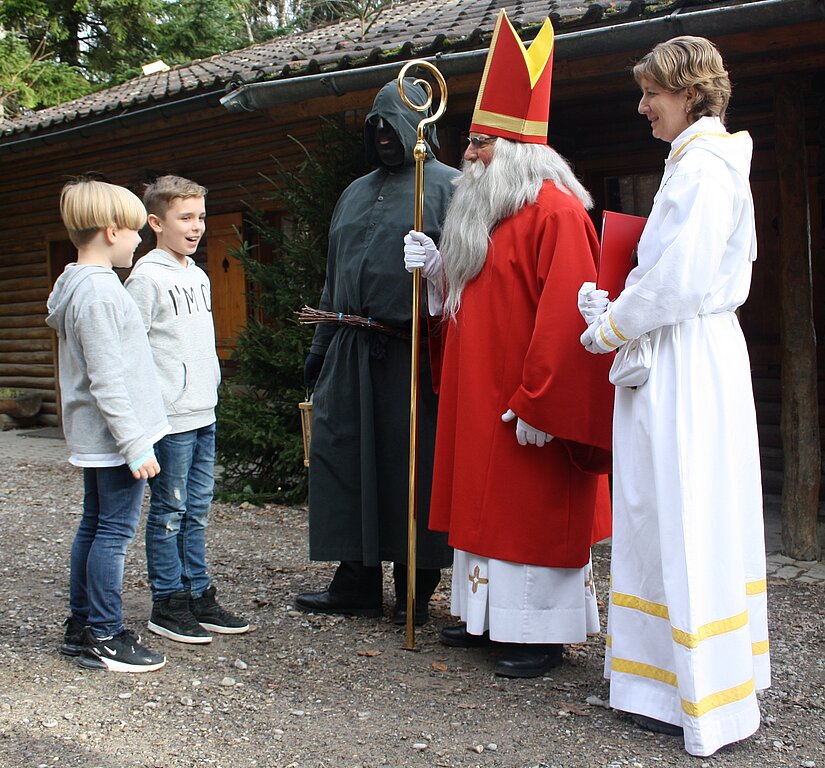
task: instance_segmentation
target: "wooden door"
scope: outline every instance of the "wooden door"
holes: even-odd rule
[[[207,251],[207,269],[211,283],[213,317],[215,325],[217,351],[221,361],[227,360],[237,345],[237,338],[247,321],[246,281],[245,273],[242,263],[232,254],[240,247],[243,222],[241,213],[207,215],[206,247]]]

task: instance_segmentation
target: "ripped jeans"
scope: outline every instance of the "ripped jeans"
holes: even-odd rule
[[[198,429],[164,436],[155,446],[155,454],[161,469],[160,474],[150,480],[151,496],[146,525],[145,540],[148,571],[153,600],[168,598],[174,592],[187,591],[197,598],[210,586],[210,578],[207,573],[205,542],[207,519],[214,488],[215,423]]]

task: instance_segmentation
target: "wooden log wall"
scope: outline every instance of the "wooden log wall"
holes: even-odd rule
[[[12,387],[41,392],[45,401],[42,410],[44,422],[54,421],[56,410],[54,399],[55,384],[51,332],[45,324],[45,300],[48,285],[47,262],[39,252],[4,244],[7,257],[0,262],[0,388]]]

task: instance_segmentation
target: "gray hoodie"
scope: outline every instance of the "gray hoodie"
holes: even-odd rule
[[[214,422],[220,373],[219,361],[216,354],[210,283],[207,274],[188,256],[184,267],[172,254],[156,248],[139,259],[125,285],[138,307],[147,333],[160,380],[166,412],[174,434],[204,427]]]
[[[59,371],[64,433],[72,454],[81,459],[86,456],[97,458],[121,454],[128,464],[149,452],[154,438],[168,430],[160,389],[141,318],[135,304],[112,269],[100,266],[71,263],[58,278],[47,302],[49,314],[45,322],[57,332],[59,344]]]

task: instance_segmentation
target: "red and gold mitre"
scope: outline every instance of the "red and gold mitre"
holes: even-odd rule
[[[528,143],[547,143],[547,138],[553,62],[554,34],[550,18],[546,19],[540,31],[527,49],[502,9],[499,14],[488,54],[470,127],[471,131],[502,137]]]

